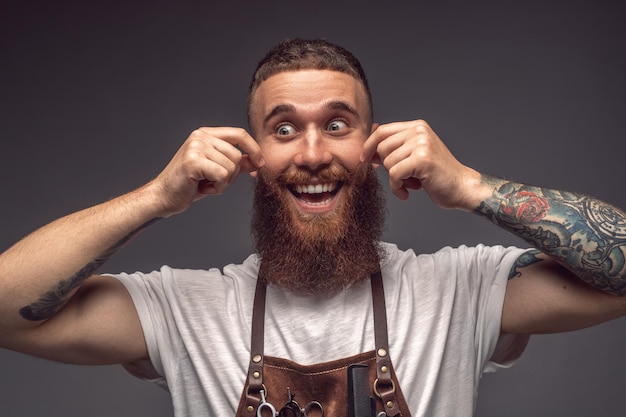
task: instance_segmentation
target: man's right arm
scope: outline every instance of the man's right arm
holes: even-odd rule
[[[72,214],[52,222],[28,236],[0,255],[0,346],[30,354],[72,363],[121,363],[145,358],[147,354],[140,325],[130,297],[124,287],[113,278],[93,276],[99,267],[142,230],[157,219],[184,211],[191,203],[208,194],[220,194],[235,180],[241,171],[253,171],[263,164],[258,146],[242,128],[201,128],[192,133],[159,176],[146,185],[134,191],[96,206]]]

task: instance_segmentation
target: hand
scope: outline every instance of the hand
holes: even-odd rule
[[[415,121],[399,122],[378,126],[365,142],[361,157],[362,162],[380,163],[388,170],[391,190],[401,201],[409,198],[409,190],[424,189],[435,203],[444,208],[457,208],[473,210],[480,201],[476,199],[475,188],[480,182],[480,174],[472,169],[460,163],[426,122],[422,120]]]
[[[152,183],[158,191],[158,197],[163,205],[166,216],[184,211],[193,202],[207,195],[217,195],[223,193],[229,185],[235,181],[241,172],[253,172],[265,164],[259,147],[255,140],[242,128],[226,127],[202,127],[191,133],[166,167]]]

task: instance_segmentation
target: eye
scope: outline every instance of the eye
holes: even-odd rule
[[[276,134],[280,136],[288,136],[292,135],[296,133],[296,129],[291,125],[289,124],[283,124],[278,126],[276,130]]]
[[[333,120],[328,124],[327,129],[329,131],[333,132],[337,132],[345,129],[349,126],[348,125],[347,123],[341,120]]]

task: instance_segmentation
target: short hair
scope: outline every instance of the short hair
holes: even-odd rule
[[[283,72],[305,69],[325,69],[337,71],[350,75],[362,83],[365,91],[369,113],[370,123],[373,116],[373,107],[371,93],[366,75],[358,59],[350,52],[342,47],[323,39],[309,39],[296,38],[284,40],[269,50],[263,59],[258,63],[248,90],[247,106],[248,121],[250,125],[251,102],[253,95],[261,83],[273,75]]]

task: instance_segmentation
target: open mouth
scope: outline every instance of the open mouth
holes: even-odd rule
[[[312,206],[322,206],[331,202],[334,197],[338,192],[343,184],[342,182],[336,181],[328,182],[316,184],[294,184],[289,186],[289,189],[296,198],[303,203]]]

